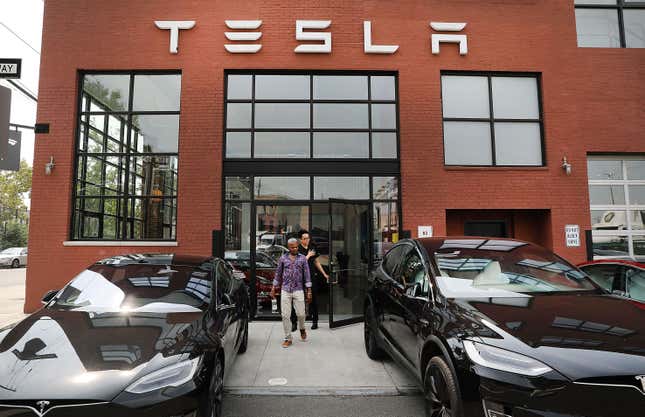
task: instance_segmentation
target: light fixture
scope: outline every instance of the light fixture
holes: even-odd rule
[[[51,175],[52,171],[55,166],[54,160],[53,156],[50,156],[50,160],[49,162],[45,164],[45,175]]]
[[[567,161],[567,157],[565,155],[562,160],[562,166],[561,164],[562,169],[564,169],[566,173],[566,175],[571,175],[572,169],[572,165]]]

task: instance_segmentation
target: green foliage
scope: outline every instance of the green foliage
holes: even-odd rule
[[[111,90],[107,88],[98,80],[88,80],[86,79],[83,87],[84,91],[88,93],[108,107],[112,111],[124,111],[122,103],[123,99],[119,90]]]
[[[0,225],[18,221],[27,222],[27,208],[24,202],[24,194],[31,191],[32,177],[32,168],[28,165],[26,161],[22,160],[20,164],[20,169],[16,172],[11,171],[5,172],[0,172]]]
[[[27,247],[28,228],[26,224],[12,222],[6,224],[6,230],[4,227],[0,236],[0,247],[3,249],[11,247]]]

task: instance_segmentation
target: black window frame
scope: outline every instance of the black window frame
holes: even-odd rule
[[[70,241],[98,241],[102,242],[145,241],[176,242],[177,238],[179,172],[179,132],[177,137],[178,145],[177,152],[166,152],[154,153],[137,151],[135,142],[134,149],[131,145],[132,138],[139,135],[133,129],[132,116],[176,115],[181,124],[181,103],[178,111],[156,111],[134,110],[134,94],[135,76],[148,75],[177,75],[182,78],[182,70],[80,70],[78,74],[77,87],[76,124],[74,146],[74,164],[72,184],[72,201],[69,232]],[[152,195],[137,195],[135,185],[131,194],[130,190],[133,179],[130,174],[137,172],[137,167],[130,169],[130,163],[138,164],[136,159],[149,158],[176,158],[176,169],[172,174],[173,180],[169,186],[172,194]],[[94,100],[107,109],[100,112],[91,111],[92,98],[85,93],[84,86],[85,77],[92,75],[120,75],[129,77],[127,110],[112,110],[98,100]],[[143,221],[135,216],[136,201],[161,199],[164,207],[171,210],[170,223],[166,224],[162,217],[162,236],[168,226],[171,238],[134,237],[137,220]],[[86,182],[87,159],[102,158],[101,184],[92,184],[101,188],[100,196],[78,195],[78,184]],[[119,158],[118,173],[119,182],[124,172],[124,179],[115,195],[105,195],[105,176],[107,161],[110,157]],[[111,116],[120,118],[122,132],[125,143],[120,145],[119,152],[110,152],[108,146],[110,139],[108,122]],[[88,138],[90,130],[95,130],[103,136],[103,152],[88,152]],[[84,217],[95,218],[99,221],[97,237],[87,236],[84,232]],[[116,218],[115,238],[104,238],[104,216]],[[99,210],[92,215],[82,215],[86,199],[99,199]],[[91,115],[104,115],[103,132],[89,125]],[[116,215],[105,214],[105,200],[116,200]],[[80,142],[81,138],[85,142],[81,148]],[[80,209],[76,207],[78,201],[81,205]],[[84,180],[79,180],[79,172]]]
[[[440,75],[441,105],[443,150],[444,166],[449,167],[482,167],[495,168],[499,167],[504,168],[541,168],[547,166],[544,123],[543,100],[542,74],[535,72],[471,71],[447,70],[441,70]],[[491,154],[491,164],[480,165],[470,164],[449,164],[446,162],[445,141],[445,122],[482,122],[490,124]],[[516,165],[510,164],[500,165],[496,163],[495,132],[495,123],[538,123],[540,127],[541,155],[541,165]],[[488,85],[489,118],[446,117],[443,114],[443,93],[442,81],[444,76],[463,76],[486,77]],[[492,79],[495,77],[503,77],[534,78],[536,82],[539,115],[538,119],[518,119],[494,118]]]
[[[620,48],[627,48],[626,42],[624,18],[624,10],[645,10],[645,1],[631,3],[627,3],[623,0],[615,0],[616,4],[576,4],[574,0],[574,9],[616,10],[618,14],[618,25],[620,44]],[[591,47],[582,46],[577,45],[578,47],[585,48],[595,48]],[[617,48],[606,47],[613,49],[619,49]],[[576,31],[577,29],[577,21],[576,23]]]

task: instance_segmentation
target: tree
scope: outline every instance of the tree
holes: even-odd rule
[[[28,215],[27,207],[24,201],[26,194],[30,192],[32,181],[32,169],[25,160],[21,160],[19,171],[0,172],[0,224],[2,227],[0,234],[3,248],[7,246],[6,239],[10,238],[11,242],[16,242],[10,246],[24,246],[26,242]]]

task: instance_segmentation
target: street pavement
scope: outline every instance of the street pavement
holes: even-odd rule
[[[25,289],[26,268],[19,268],[15,269],[0,269],[0,328],[6,325],[19,320],[24,317],[23,310],[24,305]]]
[[[230,417],[297,417],[419,417],[424,415],[424,403],[422,396],[355,396],[349,397],[321,396],[303,396],[291,397],[269,396],[245,396],[225,395],[223,405],[223,417]]]

